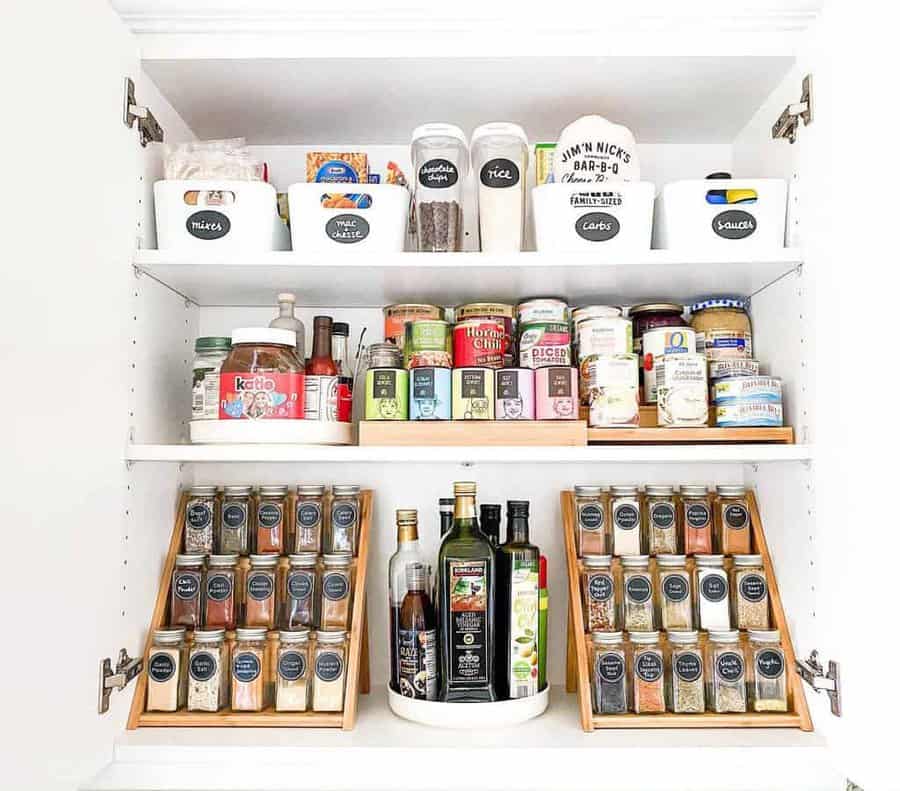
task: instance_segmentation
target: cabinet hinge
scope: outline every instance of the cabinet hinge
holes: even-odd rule
[[[828,670],[826,674],[818,658],[818,651],[814,649],[806,660],[797,659],[795,663],[797,671],[803,680],[817,693],[824,691],[828,694],[832,715],[841,716],[842,712],[840,667],[838,663],[832,660],[828,662]]]
[[[806,75],[803,79],[801,97],[799,103],[788,105],[782,113],[772,128],[772,139],[778,139],[787,138],[791,144],[796,143],[797,135],[801,120],[805,126],[809,126],[813,120],[813,107],[811,83],[812,79],[811,75]]]
[[[111,658],[101,660],[100,665],[98,699],[98,714],[105,714],[109,708],[109,702],[112,690],[122,690],[135,678],[140,674],[143,668],[143,658],[131,658],[128,654],[127,650],[123,648],[119,653],[115,673],[112,669]]]
[[[135,96],[135,88],[133,80],[125,76],[124,85],[123,110],[123,121],[127,128],[133,128],[136,119],[138,123],[139,137],[141,146],[145,147],[151,142],[164,142],[164,130],[157,121],[148,107],[138,105]]]

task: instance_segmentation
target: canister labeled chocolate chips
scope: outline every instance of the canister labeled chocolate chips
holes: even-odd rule
[[[414,172],[417,249],[421,252],[461,251],[463,234],[462,189],[467,170],[469,157],[466,136],[458,126],[441,123],[429,123],[416,128],[412,134],[411,150]]]

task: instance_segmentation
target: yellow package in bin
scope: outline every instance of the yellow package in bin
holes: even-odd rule
[[[367,183],[369,178],[367,154],[359,152],[308,152],[306,159],[306,179],[308,183]]]

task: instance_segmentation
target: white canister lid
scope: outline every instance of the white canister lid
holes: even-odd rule
[[[468,143],[465,134],[461,128],[455,125],[451,124],[436,122],[422,124],[414,129],[412,135],[411,144],[415,144],[418,140],[431,137],[448,137],[457,140],[463,147],[467,147]]]
[[[290,330],[274,328],[240,328],[234,330],[232,334],[232,345],[245,344],[274,344],[295,347],[296,343],[296,333]]]
[[[478,126],[473,132],[471,139],[471,146],[474,148],[479,141],[489,137],[500,136],[507,136],[515,138],[527,147],[528,141],[527,136],[524,130],[520,125],[509,122],[492,122]]]

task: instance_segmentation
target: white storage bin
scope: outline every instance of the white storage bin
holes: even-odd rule
[[[648,182],[603,182],[599,183],[585,183],[547,184],[532,188],[532,198],[537,250],[550,252],[593,251],[613,252],[649,250],[651,244],[654,185]]]
[[[250,251],[258,252],[289,249],[289,231],[278,213],[276,189],[269,183],[228,180],[159,180],[154,185],[158,243],[159,250]]]
[[[290,186],[288,192],[292,242],[294,250],[315,251],[331,250],[404,251],[410,195],[405,187],[389,184],[298,183]],[[323,202],[324,195],[337,196],[350,196],[346,206],[333,206]],[[356,206],[358,196],[369,196]]]
[[[784,247],[786,204],[786,182],[779,179],[706,179],[674,182],[665,186],[656,201],[654,236],[654,248],[740,248],[770,249]],[[707,193],[714,190],[755,190],[757,199],[755,203],[712,204],[707,201]]]

